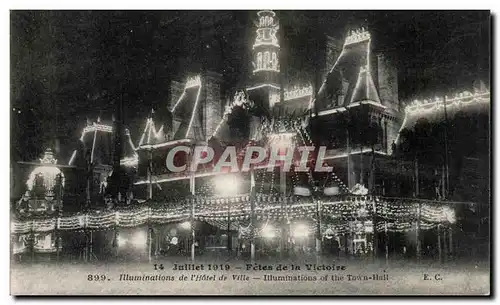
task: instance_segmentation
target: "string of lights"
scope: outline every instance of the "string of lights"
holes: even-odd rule
[[[196,215],[197,219],[208,218],[227,218],[227,207],[231,205],[232,217],[246,219],[250,218],[250,198],[248,193],[243,195],[220,198],[195,198],[189,199],[180,206],[172,208],[157,208],[145,207],[137,209],[125,209],[114,211],[94,211],[87,214],[56,217],[47,219],[13,220],[11,226],[12,233],[19,234],[31,232],[48,232],[54,230],[100,229],[115,227],[135,227],[148,223],[172,223],[188,219],[190,200],[194,200],[196,205]],[[401,223],[407,224],[416,221],[418,214],[421,221],[430,224],[448,224],[456,222],[455,211],[447,204],[439,205],[426,203],[419,200],[410,198],[405,200],[384,198],[368,196],[349,196],[339,196],[337,200],[333,199],[321,199],[322,214],[327,218],[350,220],[359,218],[368,219],[373,217],[373,204],[376,204],[377,217],[388,222]],[[281,201],[286,200],[289,204],[289,217],[295,220],[305,216],[315,215],[315,204],[310,200],[295,201],[292,197],[286,197],[258,194],[255,199],[259,206],[255,211],[257,218],[277,218],[284,217],[285,213],[281,207]]]

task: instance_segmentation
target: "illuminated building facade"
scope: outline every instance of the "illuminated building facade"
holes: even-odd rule
[[[222,74],[206,71],[185,77],[183,82],[171,82],[170,99],[167,106],[171,118],[164,122],[157,119],[154,112],[145,120],[143,131],[135,146],[127,133],[122,144],[121,166],[128,172],[134,185],[132,193],[127,182],[122,197],[137,199],[127,201],[131,208],[116,205],[96,204],[107,208],[104,212],[58,217],[56,230],[108,230],[112,232],[105,238],[116,248],[138,245],[151,256],[158,256],[167,247],[179,245],[194,258],[197,247],[226,246],[231,253],[277,252],[275,254],[308,252],[312,248],[319,252],[342,252],[346,255],[389,252],[389,239],[398,234],[413,235],[414,253],[419,256],[423,247],[421,232],[435,230],[438,236],[450,235],[458,218],[455,204],[442,200],[452,198],[447,158],[443,158],[434,164],[424,164],[425,152],[418,156],[414,151],[420,151],[412,131],[422,117],[450,120],[458,113],[479,114],[482,121],[487,122],[490,98],[488,90],[480,88],[474,92],[404,107],[398,96],[397,72],[388,55],[371,53],[371,34],[364,29],[349,32],[342,43],[327,37],[324,66],[317,72],[325,76],[322,85],[315,89],[312,81],[285,88],[285,83],[295,83],[283,78],[278,17],[274,11],[265,10],[257,12],[252,52],[252,69],[246,86],[226,97],[222,91]],[[311,173],[285,172],[277,165],[270,169],[256,166],[251,172],[242,174],[212,173],[214,163],[204,164],[192,172],[170,173],[165,165],[166,157],[171,150],[181,146],[207,145],[214,149],[217,161],[225,147],[234,145],[241,160],[250,144],[268,148],[277,144],[285,150],[300,146],[326,146],[325,164],[334,168],[332,173]],[[114,165],[113,126],[98,121],[87,124],[82,134],[82,150],[74,153],[68,164],[86,167],[92,178],[86,189],[88,203],[106,202],[106,187]],[[179,152],[174,161],[175,165],[190,164],[193,159],[192,153]],[[139,238],[126,231],[140,226]],[[24,220],[15,224],[19,227],[30,226]],[[435,137],[429,136],[435,143],[440,133]],[[478,128],[478,135],[486,130]]]
[[[21,179],[25,179],[24,195],[12,207],[12,256],[20,261],[57,259],[62,255],[69,257],[75,256],[83,258],[84,248],[88,255],[92,244],[99,245],[93,236],[94,232],[86,229],[87,226],[80,227],[85,221],[85,217],[78,216],[65,219],[63,215],[78,214],[94,210],[110,210],[121,204],[130,204],[132,197],[131,188],[138,164],[138,155],[127,130],[119,140],[123,143],[119,165],[123,172],[121,176],[127,178],[120,181],[124,184],[116,187],[111,179],[114,171],[113,161],[115,152],[114,145],[116,138],[113,125],[102,121],[99,117],[96,121],[88,120],[79,140],[79,147],[72,154],[68,164],[62,164],[56,159],[52,150],[47,149],[39,164],[34,162],[19,162]],[[118,189],[118,199],[111,199],[112,189]]]
[[[65,176],[59,167],[51,149],[47,149],[43,157],[38,165],[32,164],[34,167],[30,173],[26,182],[26,191],[15,207],[15,212],[22,218],[38,218],[50,216],[58,216],[62,212],[65,186]],[[56,253],[60,247],[60,241],[52,230],[54,225],[53,221],[39,221],[40,230],[31,234],[29,228],[20,227],[15,229],[20,233],[12,236],[12,250],[13,254],[23,255],[25,253],[37,253],[42,255]]]

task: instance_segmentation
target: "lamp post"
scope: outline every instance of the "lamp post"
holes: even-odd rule
[[[287,235],[285,228],[286,228],[288,219],[286,201],[286,174],[284,170],[284,165],[283,165],[279,167],[280,175],[280,189],[282,193],[281,207],[282,217],[281,229],[280,248],[280,257],[282,258],[287,247],[286,245]]]
[[[255,177],[254,170],[252,167],[250,170],[251,187],[250,192],[250,198],[251,220],[251,224],[250,228],[251,230],[250,234],[251,234],[250,250],[251,262],[254,263],[255,259],[255,228],[256,224],[255,213]]]
[[[240,186],[240,180],[235,175],[231,174],[227,174],[219,176],[215,179],[215,185],[218,195],[227,196],[233,196],[237,194]],[[232,240],[231,231],[231,200],[228,199],[227,218],[228,223],[227,226],[227,248],[229,253],[233,252],[232,251],[232,247],[231,238]]]
[[[321,203],[321,199],[315,197],[320,197],[316,195],[318,194],[313,194],[313,198],[316,202],[316,240],[315,238],[316,244],[316,256],[318,261],[318,263],[320,258],[322,249],[322,241],[321,222],[321,216],[322,218],[321,211],[322,208]],[[316,191],[313,193],[317,193],[317,189]]]
[[[287,197],[287,160],[290,156],[289,153],[293,152],[295,143],[294,141],[295,133],[279,133],[271,135],[271,145],[273,152],[279,155],[280,150],[285,152],[285,156],[280,156],[276,158],[284,163],[278,165],[280,190],[282,200],[280,210],[282,214],[281,219],[281,237],[279,240],[280,257],[282,257],[287,247],[287,241],[288,237],[286,228],[289,223],[289,219]]]
[[[229,255],[231,255],[232,251],[232,247],[231,224],[231,203],[231,199],[228,199],[227,202],[228,205],[227,210],[227,247]]]

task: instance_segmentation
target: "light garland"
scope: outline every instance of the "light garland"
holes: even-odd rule
[[[126,157],[120,160],[120,164],[121,166],[130,167],[134,167],[138,166],[139,160],[137,153],[136,155],[135,153],[133,157]]]
[[[194,106],[192,112],[190,120],[185,136],[185,138],[188,138],[189,133],[191,129],[197,109],[201,92],[202,87],[201,86],[201,80],[198,86],[198,90]]]
[[[157,132],[154,121],[152,117],[148,117],[150,118],[147,118],[145,127],[140,139],[139,142],[137,149],[142,148],[144,148],[149,145],[162,144],[156,142],[161,142],[165,140],[163,134],[163,130],[164,126],[161,126],[159,130]],[[151,141],[152,137],[154,140],[153,144]],[[147,137],[146,139],[146,135],[147,133]]]
[[[252,87],[247,88],[246,91],[249,91],[262,88],[268,87],[280,90],[281,88],[279,86],[272,84],[263,84],[259,85]]]
[[[415,100],[410,104],[405,107],[405,115],[403,121],[395,139],[395,143],[398,144],[402,130],[406,128],[406,124],[411,116],[427,116],[440,111],[444,111],[444,107],[451,108],[458,108],[475,103],[478,104],[490,104],[490,91],[484,91],[472,93],[468,91],[464,91],[457,94],[452,99],[447,96],[444,98],[435,97],[434,100],[429,100],[425,99],[421,101],[419,100]]]
[[[226,106],[224,111],[222,120],[219,123],[210,138],[210,139],[216,136],[222,126],[227,120],[229,116],[233,112],[236,107],[249,107],[247,108],[253,107],[253,103],[247,98],[246,94],[242,91],[237,91],[234,96],[233,100],[231,104]]]
[[[112,133],[113,131],[113,127],[108,125],[101,124],[97,122],[93,122],[92,125],[88,125],[85,127],[84,127],[80,140],[83,141],[85,134],[89,133],[90,132],[102,131],[103,132]]]
[[[346,38],[344,44],[344,46],[346,46],[362,42],[367,41],[371,39],[371,37],[370,33],[363,28],[359,29],[361,30],[355,30],[350,32],[348,36]]]
[[[186,89],[194,87],[198,87],[201,86],[201,77],[200,75],[196,75],[198,76],[191,77],[187,79],[185,87]]]
[[[405,107],[405,112],[408,114],[414,113],[435,112],[440,109],[444,109],[445,105],[448,107],[458,107],[469,104],[474,103],[490,103],[490,91],[482,92],[475,92],[474,94],[468,91],[463,91],[463,92],[456,94],[454,98],[450,98],[446,95],[444,99],[442,98],[435,97],[434,100],[422,100],[424,101],[415,100],[409,105]]]
[[[262,40],[260,42],[256,42],[253,46],[254,49],[261,46],[271,46],[276,48],[280,48],[280,46],[277,41],[278,40],[272,40],[272,39],[268,41]]]
[[[187,89],[197,87],[201,87],[201,76],[199,75],[193,77],[189,77],[186,81],[184,89],[181,95],[178,99],[174,105],[171,109],[171,113],[174,113],[177,107],[180,103],[184,97]]]
[[[260,187],[260,191],[258,195],[257,193],[257,196],[264,194],[264,190],[265,178],[267,175],[268,171],[266,170],[264,170],[262,176],[261,174],[262,182]]]
[[[235,219],[248,219],[250,215],[250,198],[249,193],[237,196],[223,197],[198,197],[189,199],[172,208],[157,208],[149,207],[111,211],[97,211],[86,214],[38,220],[12,220],[11,225],[11,231],[15,234],[25,234],[31,232],[49,232],[55,230],[104,229],[115,227],[135,227],[147,223],[171,223],[189,219],[189,208],[194,202],[197,219],[220,219],[227,218],[227,208],[231,204],[231,217]],[[323,217],[327,219],[340,219],[344,221],[363,220],[369,220],[373,218],[373,205],[376,204],[377,217],[382,221],[408,224],[416,221],[418,214],[417,205],[421,206],[419,219],[424,223],[431,224],[453,224],[456,220],[454,210],[448,205],[439,205],[428,203],[424,200],[383,198],[370,196],[344,196],[337,196],[338,200],[331,200],[319,199]],[[291,203],[288,206],[290,219],[295,220],[314,216],[316,212],[316,205],[311,199],[295,201],[290,197],[284,197],[273,195],[262,195],[258,194],[255,199],[256,205],[255,214],[258,219],[282,219],[287,213],[281,208],[281,203],[285,200]]]
[[[306,97],[311,97],[313,93],[313,89],[311,85],[303,87],[299,87],[295,86],[294,88],[289,90],[285,90],[284,95],[284,100],[287,101],[301,98]]]

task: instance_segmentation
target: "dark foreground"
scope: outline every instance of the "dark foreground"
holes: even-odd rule
[[[285,261],[264,261],[248,267],[249,262],[239,261],[196,261],[194,267],[189,260],[180,260],[176,262],[180,267],[188,264],[187,269],[201,268],[204,270],[174,270],[174,262],[155,261],[151,263],[108,263],[98,262],[90,264],[63,263],[13,264],[11,270],[11,295],[207,295],[341,295],[345,296],[372,295],[490,295],[490,270],[488,262],[477,261],[438,263],[434,262],[386,261],[361,260]],[[316,264],[322,270],[308,271],[305,264]],[[293,264],[295,270],[290,270]]]

